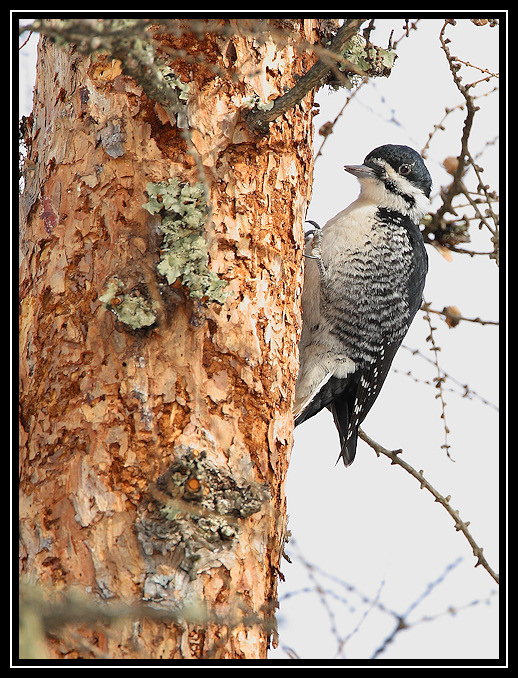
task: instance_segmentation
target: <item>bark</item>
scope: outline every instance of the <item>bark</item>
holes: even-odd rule
[[[141,615],[115,623],[82,624],[46,639],[49,658],[266,658],[275,609],[277,582],[286,529],[285,480],[292,440],[291,405],[296,374],[302,276],[302,224],[310,194],[312,171],[312,95],[271,124],[269,136],[253,136],[246,124],[242,100],[256,93],[263,102],[280,95],[317,60],[289,43],[278,46],[268,32],[255,39],[232,20],[221,33],[162,35],[163,56],[181,82],[190,85],[181,124],[145,94],[140,83],[124,74],[124,63],[104,54],[84,55],[69,45],[59,49],[44,37],[40,40],[37,79],[24,190],[21,201],[22,247],[20,310],[20,568],[25,582],[38,583],[49,596],[79,590],[89,603],[149,604],[172,619]],[[204,234],[211,271],[228,283],[224,292],[232,292],[223,303],[194,297],[180,279],[172,285],[157,271],[164,239],[159,217],[142,208],[149,198],[146,185],[176,178],[189,187],[202,180],[208,193],[209,217]],[[130,323],[119,310],[130,302],[150,313],[148,324]],[[291,21],[309,43],[317,41],[318,20]]]

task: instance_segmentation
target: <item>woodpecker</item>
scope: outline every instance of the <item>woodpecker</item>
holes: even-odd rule
[[[358,429],[378,396],[395,355],[420,305],[428,266],[428,260],[419,226],[420,220],[428,210],[432,179],[420,155],[410,147],[401,145],[383,145],[371,151],[361,165],[345,165],[345,171],[357,177],[361,187],[359,198],[328,221],[322,229],[316,228],[308,234],[302,306],[303,325],[299,346],[300,368],[296,386],[294,413],[296,427],[326,407],[331,411],[339,435],[343,462],[347,467],[353,462],[356,452]]]

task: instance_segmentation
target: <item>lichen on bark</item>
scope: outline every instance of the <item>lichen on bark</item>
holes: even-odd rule
[[[159,227],[163,234],[158,272],[167,278],[168,284],[174,284],[179,277],[193,299],[222,303],[227,299],[230,293],[224,290],[229,283],[209,269],[209,250],[205,232],[208,209],[205,194],[205,185],[201,182],[197,182],[193,185],[182,183],[176,177],[167,181],[147,184],[146,190],[150,200],[142,206],[151,214],[160,214],[161,222]]]

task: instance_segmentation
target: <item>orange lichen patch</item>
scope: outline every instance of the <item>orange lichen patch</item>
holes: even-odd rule
[[[186,482],[186,488],[191,492],[197,492],[201,489],[201,484],[197,477],[190,477]]]

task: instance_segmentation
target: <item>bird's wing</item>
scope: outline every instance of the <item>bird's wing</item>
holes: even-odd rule
[[[373,405],[379,394],[390,369],[392,362],[401,342],[397,341],[384,345],[382,350],[377,356],[375,361],[366,365],[356,373],[356,388],[353,395],[350,388],[344,390],[344,395],[335,399],[329,408],[333,414],[336,426],[340,434],[341,446],[341,455],[346,466],[353,462],[356,449],[357,431]]]
[[[350,465],[355,457],[358,429],[373,405],[383,385],[400,342],[396,341],[389,344],[385,344],[375,360],[350,374],[345,378],[338,378],[328,374],[312,393],[296,402],[294,410],[295,420],[295,425],[302,423],[327,407],[332,413],[335,425],[339,433],[341,449],[340,455],[345,465]]]
[[[308,407],[332,377],[332,373],[328,372],[314,390],[295,400],[293,408],[293,414],[296,420],[296,425],[309,417],[307,416],[302,417],[305,413]],[[322,405],[313,413],[308,416],[312,416],[322,409],[326,405]]]

